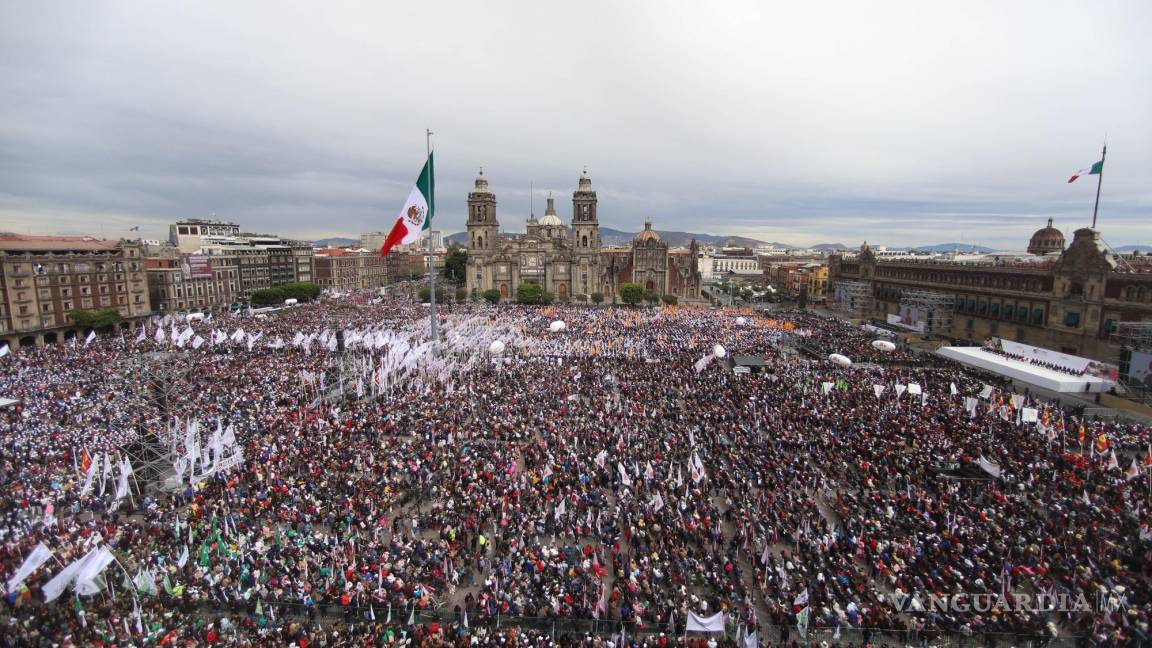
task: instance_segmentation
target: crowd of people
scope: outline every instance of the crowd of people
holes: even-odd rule
[[[1053,371],[1074,376],[1082,376],[1087,375],[1087,367],[1081,369],[1077,369],[1054,362],[1042,360],[1034,357],[1029,357],[1022,354],[1008,352],[994,345],[986,345],[982,348],[987,351],[1003,357]]]
[[[1147,425],[1079,419],[1050,404],[977,379],[958,365],[875,348],[872,335],[838,320],[800,313],[774,317],[690,308],[634,309],[455,304],[441,311],[442,343],[430,345],[427,307],[401,297],[324,299],[260,319],[220,316],[190,324],[153,319],[144,331],[20,350],[0,359],[0,394],[21,401],[0,415],[3,433],[0,567],[10,579],[42,543],[52,557],[8,589],[0,636],[11,645],[239,644],[244,645],[681,645],[721,641],[685,632],[688,621],[721,613],[744,647],[789,645],[804,625],[866,640],[953,637],[1079,637],[1096,645],[1125,646],[1148,640],[1152,538],[1147,447],[1152,435]],[[1036,611],[1015,606],[931,608],[932,596],[1042,594],[1086,599],[1091,609]],[[44,585],[101,546],[116,557],[95,578],[48,602]],[[162,448],[172,469],[151,476],[143,464],[118,488],[116,465],[145,447]],[[765,358],[759,373],[736,375],[717,357],[715,346]],[[995,466],[996,477],[956,479],[941,471],[942,464]],[[820,355],[839,352],[859,364],[849,367],[784,349],[797,339]],[[610,629],[586,636],[540,630],[548,622]],[[1035,422],[1021,422],[1024,407],[1037,414]]]

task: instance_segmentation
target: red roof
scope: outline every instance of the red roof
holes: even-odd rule
[[[12,233],[0,233],[0,250],[25,251],[90,250],[103,250],[114,249],[118,246],[118,242],[99,239],[88,236],[47,236],[23,235]]]

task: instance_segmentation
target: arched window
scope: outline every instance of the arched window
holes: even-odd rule
[[[585,234],[582,238],[582,244],[581,242],[582,247],[588,247],[588,238]]]

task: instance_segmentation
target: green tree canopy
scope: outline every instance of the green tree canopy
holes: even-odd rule
[[[593,292],[590,297],[592,302],[596,304],[600,304],[604,301],[604,297],[603,293],[599,292]]]
[[[638,305],[644,298],[645,294],[645,290],[642,285],[635,283],[625,283],[620,286],[619,291],[621,301],[629,305]]]
[[[123,319],[119,312],[116,308],[105,308],[96,310],[74,310],[69,315],[74,324],[83,328],[98,329],[103,329],[120,323]]]
[[[678,301],[678,297],[676,295],[668,294],[664,294],[661,298],[664,304],[671,306],[677,305]]]
[[[517,288],[517,302],[524,304],[537,304],[542,303],[544,295],[544,291],[542,287],[537,284],[531,283],[522,283]]]
[[[495,289],[490,289],[482,292],[481,296],[484,300],[493,305],[499,303],[501,296],[499,290]]]
[[[283,299],[294,298],[301,302],[309,301],[316,298],[320,294],[321,290],[319,286],[313,283],[307,282],[295,282],[281,285],[275,289],[282,292]]]
[[[280,287],[274,288],[257,290],[252,293],[250,299],[250,303],[255,306],[266,306],[281,305],[286,298],[284,292]]]
[[[464,282],[466,275],[467,251],[457,243],[452,243],[448,248],[445,255],[444,266],[442,272],[443,277],[458,282]]]
[[[423,286],[418,289],[417,294],[421,302],[430,302],[432,292],[429,286]],[[437,302],[443,302],[446,296],[444,288],[442,286],[438,286],[435,293]]]

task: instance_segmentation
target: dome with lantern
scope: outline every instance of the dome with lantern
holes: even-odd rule
[[[1051,253],[1059,254],[1064,250],[1065,244],[1065,237],[1060,231],[1053,226],[1053,221],[1050,217],[1048,220],[1047,226],[1035,232],[1030,239],[1027,250],[1029,254],[1040,255],[1045,255]]]
[[[645,221],[645,228],[634,237],[634,243],[639,245],[642,244],[646,244],[659,245],[662,241],[661,237],[656,231],[652,229],[652,224],[650,220]]]

